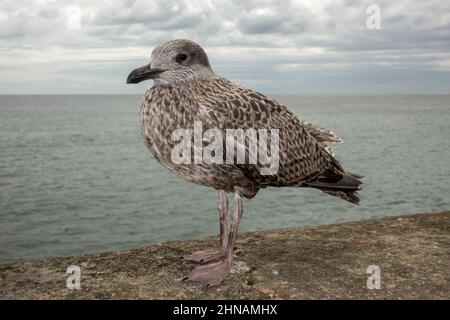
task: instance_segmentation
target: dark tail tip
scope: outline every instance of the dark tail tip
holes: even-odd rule
[[[351,172],[347,172],[342,176],[337,177],[335,173],[326,173],[319,177],[317,180],[309,182],[304,186],[306,186],[319,189],[325,193],[334,196],[355,204],[359,204],[360,200],[359,196],[357,191],[360,190],[360,185],[363,183],[359,180],[362,176]]]
[[[357,191],[343,191],[337,190],[323,189],[319,189],[323,192],[332,196],[334,196],[347,201],[354,204],[359,205],[360,201],[360,199]]]

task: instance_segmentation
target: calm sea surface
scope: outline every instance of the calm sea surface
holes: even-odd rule
[[[164,241],[217,235],[218,227],[215,190],[181,181],[154,160],[140,137],[138,107],[141,96],[0,96],[0,262],[105,251],[141,246]],[[259,229],[313,225],[421,212],[436,212],[450,209],[450,95],[344,96],[284,95],[275,97],[307,121],[332,129],[343,138],[344,144],[334,146],[335,155],[347,169],[365,175],[361,206],[355,206],[315,190],[288,188],[263,190],[254,199],[243,202],[245,210],[240,230]]]

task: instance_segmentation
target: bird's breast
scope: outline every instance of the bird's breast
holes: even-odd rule
[[[151,88],[146,94],[142,102],[140,110],[140,125],[141,133],[148,147],[155,157],[164,165],[172,168],[171,153],[175,145],[180,143],[173,138],[174,133],[180,130],[193,130],[194,120],[196,112],[196,106],[195,102],[191,97],[176,90],[170,89],[163,90]]]
[[[228,172],[230,168],[225,168],[225,166],[207,165],[202,163],[196,163],[193,159],[195,151],[192,151],[189,157],[191,161],[187,163],[180,163],[172,160],[172,154],[173,150],[179,150],[182,143],[186,137],[182,135],[182,139],[174,132],[188,132],[192,134],[194,131],[194,123],[205,110],[205,107],[199,112],[199,105],[194,100],[184,96],[175,96],[172,90],[163,94],[156,92],[148,92],[142,102],[140,110],[140,125],[141,133],[147,146],[156,159],[164,166],[181,178],[188,181],[206,186],[232,191],[234,184]],[[191,140],[192,136],[187,139]]]

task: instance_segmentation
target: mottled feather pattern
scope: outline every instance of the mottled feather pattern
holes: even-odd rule
[[[314,188],[353,203],[358,203],[359,175],[346,172],[335,158],[329,148],[330,144],[341,141],[339,137],[329,130],[307,123],[288,110],[285,106],[262,94],[236,84],[214,73],[204,50],[197,44],[188,40],[178,39],[164,43],[153,50],[150,63],[132,71],[127,78],[127,83],[138,83],[147,79],[154,79],[154,84],[146,93],[140,109],[140,128],[146,144],[154,156],[160,163],[178,176],[188,181],[217,189],[220,224],[220,246],[218,251],[197,251],[183,257],[187,261],[212,263],[196,267],[185,280],[212,286],[221,283],[231,270],[238,226],[243,213],[242,197],[253,198],[260,189],[270,186],[277,187],[289,186]],[[227,192],[234,193],[232,209],[228,210]],[[214,162],[209,156],[214,151]],[[214,132],[209,137],[204,134]]]
[[[234,83],[222,77],[216,76],[209,79],[191,80],[180,85],[159,83],[150,88],[146,94],[141,107],[141,131],[147,145],[159,162],[185,180],[230,192],[237,191],[245,197],[253,197],[259,189],[268,186],[301,186],[305,183],[314,180],[327,171],[339,176],[344,176],[345,172],[337,161],[326,149],[330,143],[342,141],[335,134],[326,129],[316,127],[300,119],[281,104],[270,98]],[[256,165],[222,165],[188,164],[174,165],[171,160],[171,151],[175,144],[171,139],[172,132],[178,128],[193,129],[194,121],[202,121],[203,129],[217,128],[223,131],[227,129],[278,129],[280,140],[279,169],[276,175],[272,176],[261,175]]]

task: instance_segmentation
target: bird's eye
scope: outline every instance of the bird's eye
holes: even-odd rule
[[[181,62],[185,61],[188,57],[187,54],[182,53],[178,55],[177,58],[177,62],[181,63]]]

